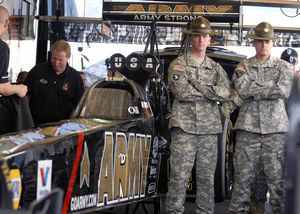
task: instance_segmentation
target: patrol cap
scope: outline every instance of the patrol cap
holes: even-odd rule
[[[207,34],[211,35],[213,32],[212,33],[210,22],[205,18],[201,16],[198,16],[197,18],[193,20],[191,24],[190,29],[186,30],[184,30],[181,32],[188,34]]]
[[[298,54],[296,50],[291,48],[286,48],[288,49],[285,49],[282,53],[280,58],[283,60],[284,60],[292,64],[296,64],[298,60]]]
[[[275,40],[279,38],[279,37],[274,34],[274,31],[272,25],[266,22],[261,22],[256,26],[254,30],[254,34],[252,33],[247,34],[246,37],[247,38],[262,40]]]

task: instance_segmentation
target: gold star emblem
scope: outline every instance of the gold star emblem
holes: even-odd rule
[[[268,32],[271,31],[267,28],[264,28],[263,30],[264,32]]]
[[[87,187],[89,187],[90,171],[90,164],[88,150],[86,143],[86,141],[84,145],[84,150],[81,163],[80,174],[80,188],[82,188],[83,184],[86,183]]]
[[[199,26],[201,26],[201,28],[205,28],[207,26],[203,23]]]

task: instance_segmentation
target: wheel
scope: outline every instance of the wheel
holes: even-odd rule
[[[218,136],[218,157],[216,170],[215,175],[215,202],[219,202],[223,201],[229,197],[230,197],[231,184],[232,182],[233,177],[232,175],[233,165],[231,149],[232,145],[232,125],[230,121],[231,120],[225,119],[223,125],[223,133]]]

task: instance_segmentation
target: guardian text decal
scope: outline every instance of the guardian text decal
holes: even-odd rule
[[[90,165],[89,150],[87,144],[87,142],[84,142],[84,148],[81,159],[79,177],[79,190],[76,190],[77,194],[71,198],[70,205],[70,211],[76,211],[88,208],[95,207],[97,204],[97,193],[85,194],[90,191],[89,186],[90,188]]]
[[[72,197],[71,199],[70,206],[70,210],[73,211],[79,210],[87,208],[94,207],[97,205],[97,194],[88,194],[90,195],[85,195],[76,197]]]
[[[114,134],[111,132],[105,132],[105,139],[98,183],[98,206],[115,203],[120,201],[124,201],[136,198],[140,198],[145,196],[147,178],[148,164],[151,145],[151,135],[130,133],[126,136],[125,133],[118,132]]]

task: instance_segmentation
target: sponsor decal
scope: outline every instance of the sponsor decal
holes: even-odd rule
[[[232,17],[236,23],[238,21],[238,17],[240,9],[239,4],[228,3],[224,2],[221,4],[208,4],[210,3],[194,4],[184,3],[176,4],[172,2],[163,4],[156,4],[145,2],[132,4],[127,2],[109,3],[104,2],[103,9],[103,15],[107,20],[111,19],[116,16],[120,17],[124,20],[145,21],[167,21],[184,22],[191,21],[195,19],[199,16],[206,16],[216,18],[221,21],[225,17]]]
[[[141,104],[142,108],[149,108],[150,106],[148,102],[146,101],[141,101]]]
[[[62,89],[64,91],[68,91],[69,89],[69,83],[64,83]]]
[[[120,132],[115,133],[115,135],[111,132],[105,132],[105,139],[98,183],[98,202],[97,206],[102,206],[132,199],[145,197],[146,189],[148,165],[151,145],[152,135],[129,133],[128,136],[124,133]]]
[[[19,206],[22,190],[21,176],[20,171],[19,169],[11,169],[9,175],[10,173],[10,178],[12,186],[12,191],[13,205],[13,209],[15,209],[15,210],[19,208]]]
[[[200,15],[204,13],[208,14],[215,14],[217,13],[222,14],[230,12],[233,12],[234,8],[233,5],[197,5],[195,4],[191,6],[185,5],[177,5],[157,4],[153,4],[147,5],[148,9],[146,8],[141,4],[131,4],[126,8],[125,13],[135,13],[152,14],[150,13],[157,14],[158,11],[161,14],[198,14]]]
[[[149,102],[147,101],[141,101],[142,110],[143,114],[144,117],[147,118],[153,116],[153,113]]]
[[[80,166],[80,187],[81,189],[84,183],[89,187],[90,175],[90,162],[89,158],[88,149],[86,142],[85,142],[84,146],[84,150],[81,163]]]
[[[148,186],[148,193],[154,193],[156,189],[156,185],[153,181],[153,183],[150,183]]]
[[[90,195],[86,195],[74,197],[71,198],[70,207],[70,211],[75,211],[87,208],[94,207],[97,205],[97,194],[88,194]]]
[[[131,106],[129,107],[128,108],[128,112],[131,114],[139,114],[140,112],[137,106]]]
[[[38,161],[37,176],[37,199],[39,199],[44,196],[48,194],[51,190],[52,171],[52,160],[41,160],[43,161]]]
[[[40,79],[39,82],[43,84],[48,84],[48,80],[44,79]]]

